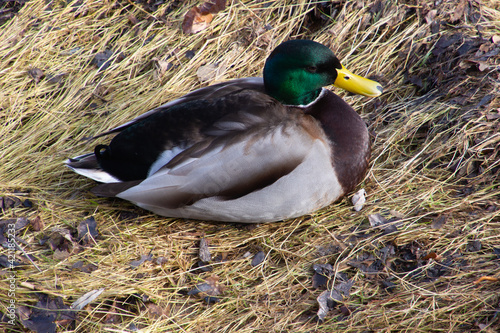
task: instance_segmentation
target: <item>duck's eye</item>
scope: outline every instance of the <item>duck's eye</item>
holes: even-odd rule
[[[315,66],[309,66],[306,68],[308,72],[312,73],[316,73],[317,71],[317,67]]]

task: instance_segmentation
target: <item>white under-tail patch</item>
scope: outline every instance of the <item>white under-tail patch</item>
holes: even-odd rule
[[[108,173],[100,169],[90,169],[76,168],[72,167],[67,164],[71,161],[69,160],[66,161],[66,166],[73,170],[75,172],[81,175],[99,182],[106,183],[110,183],[121,182],[121,181]]]

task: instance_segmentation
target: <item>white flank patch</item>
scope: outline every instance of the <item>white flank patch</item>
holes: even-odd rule
[[[185,150],[185,148],[177,147],[172,148],[174,149],[168,150],[163,152],[151,166],[148,172],[148,177],[155,173],[161,168],[165,165],[177,155]]]

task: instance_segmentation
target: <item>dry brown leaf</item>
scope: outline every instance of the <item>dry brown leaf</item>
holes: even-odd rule
[[[212,275],[206,279],[204,283],[197,284],[196,287],[188,292],[188,295],[196,295],[202,298],[206,296],[215,296],[219,295],[223,293],[225,289],[224,285],[219,283],[219,277],[216,275]]]
[[[485,53],[489,52],[491,49],[495,47],[495,46],[488,42],[486,43],[484,43],[479,46],[479,50]]]
[[[428,24],[429,24],[433,23],[435,18],[437,14],[437,10],[430,10],[427,14],[425,18],[427,23]]]
[[[459,20],[463,17],[465,10],[466,5],[465,1],[461,1],[461,3],[456,6],[455,9],[451,15],[451,21],[454,22],[458,21]]]
[[[32,78],[35,83],[37,83],[45,76],[44,72],[41,69],[37,68],[33,68],[29,70],[28,69],[28,73]]]
[[[222,73],[226,70],[226,66],[223,64],[207,64],[209,65],[204,65],[199,67],[196,73],[199,80],[202,83],[209,81],[216,80],[220,75]]]
[[[151,318],[157,319],[161,317],[163,314],[163,308],[156,304],[151,302],[148,302],[146,305],[149,314]]]
[[[129,14],[127,17],[130,23],[134,25],[136,25],[138,22],[137,18],[132,14]]]
[[[214,14],[225,9],[225,6],[226,0],[214,0],[210,1],[206,1],[200,6],[200,10],[203,14],[208,13],[212,13]]]
[[[188,11],[185,16],[182,25],[182,29],[184,33],[189,34],[194,34],[206,29],[209,25],[213,18],[213,15],[210,13],[205,14],[205,15],[201,13],[200,9],[198,7],[194,7]]]
[[[155,57],[151,60],[155,61],[155,71],[154,73],[155,79],[159,79],[169,70],[173,67],[173,64],[171,62],[163,60],[159,60],[161,59]]]
[[[65,250],[63,250],[55,249],[54,253],[53,254],[53,259],[57,261],[61,261],[64,260],[70,256],[69,252]]]
[[[209,25],[213,18],[213,14],[225,9],[225,0],[215,0],[215,2],[211,1],[204,2],[200,7],[194,7],[189,10],[184,17],[182,25],[182,29],[184,33],[189,34],[194,34],[201,31],[206,29]]]
[[[446,223],[447,219],[448,218],[444,215],[442,215],[435,218],[434,219],[431,224],[431,227],[434,229],[439,229]]]
[[[436,261],[438,261],[442,259],[442,256],[439,255],[434,252],[431,252],[429,253],[421,259],[424,260],[434,259]]]

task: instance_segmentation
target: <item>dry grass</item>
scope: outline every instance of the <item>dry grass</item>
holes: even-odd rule
[[[80,312],[74,328],[59,326],[58,331],[116,332],[138,327],[144,332],[249,332],[378,331],[445,332],[496,331],[499,327],[499,282],[472,283],[482,276],[500,277],[500,263],[493,250],[500,246],[500,111],[498,54],[483,61],[489,68],[478,71],[475,51],[459,57],[446,48],[441,56],[432,53],[440,36],[462,35],[462,40],[486,44],[493,35],[500,35],[500,9],[497,1],[467,2],[467,11],[453,22],[457,1],[447,1],[435,8],[430,1],[344,1],[323,6],[313,1],[230,1],[228,7],[216,16],[209,29],[194,35],[184,35],[179,28],[184,14],[197,0],[177,8],[164,4],[152,13],[134,1],[83,1],[84,5],[67,5],[62,1],[36,0],[26,5],[17,15],[0,27],[0,176],[0,196],[32,200],[34,207],[6,209],[2,219],[39,216],[44,223],[43,231],[21,230],[18,240],[42,271],[29,264],[17,270],[16,305],[32,307],[38,300],[35,291],[62,298],[67,306],[88,291],[105,287],[104,294]],[[70,172],[62,164],[64,159],[90,150],[95,143],[82,140],[131,119],[149,109],[201,86],[195,72],[201,65],[224,62],[227,68],[216,80],[260,75],[266,55],[280,42],[297,37],[314,39],[331,46],[347,67],[363,75],[376,75],[387,91],[377,100],[352,95],[344,97],[363,115],[373,134],[372,166],[362,186],[368,191],[368,205],[357,214],[346,199],[314,214],[294,220],[249,228],[232,225],[160,218],[121,201],[93,197],[88,191],[95,183]],[[321,324],[314,320],[320,291],[311,288],[312,264],[329,263],[356,281],[345,304],[354,312],[346,317],[334,309]],[[100,234],[91,248],[73,244],[69,258],[57,261],[49,247],[38,242],[58,227],[74,231],[87,214],[96,218]],[[384,246],[393,245],[399,253],[412,252],[419,258],[434,251],[442,260],[419,260],[419,271],[403,272],[389,262],[398,260],[398,252],[374,275],[348,264],[365,253],[376,255]],[[215,274],[226,288],[220,303],[210,305],[180,292]],[[197,260],[197,245],[204,234],[214,257],[221,254],[227,260],[214,264],[212,273],[190,273]],[[401,217],[397,232],[386,236],[370,227],[366,216],[376,213]],[[108,49],[121,52],[107,70],[100,71],[90,63],[95,54]],[[151,251],[154,257],[164,256],[169,260],[162,265],[148,261],[132,271],[128,263]],[[168,57],[175,67],[159,76],[152,59]],[[252,268],[244,253],[267,252],[265,264]],[[91,274],[70,269],[79,260],[99,266]],[[431,33],[429,12],[435,9],[442,24],[438,33]],[[448,264],[448,271],[437,278],[425,278],[425,273]],[[27,70],[41,68],[47,76],[36,83]],[[9,285],[2,280],[0,298],[4,313]],[[430,222],[439,217],[447,218],[443,228],[433,229]],[[319,9],[332,9],[331,18],[315,16]],[[382,280],[396,284],[393,293],[381,287]],[[481,250],[471,252],[470,241],[481,241]],[[51,84],[47,75],[65,74],[61,80]],[[19,322],[7,330],[20,333],[25,330]],[[412,77],[424,79],[424,85],[412,84]],[[193,59],[184,57],[188,50],[196,51]],[[21,251],[16,258],[23,262]]]

